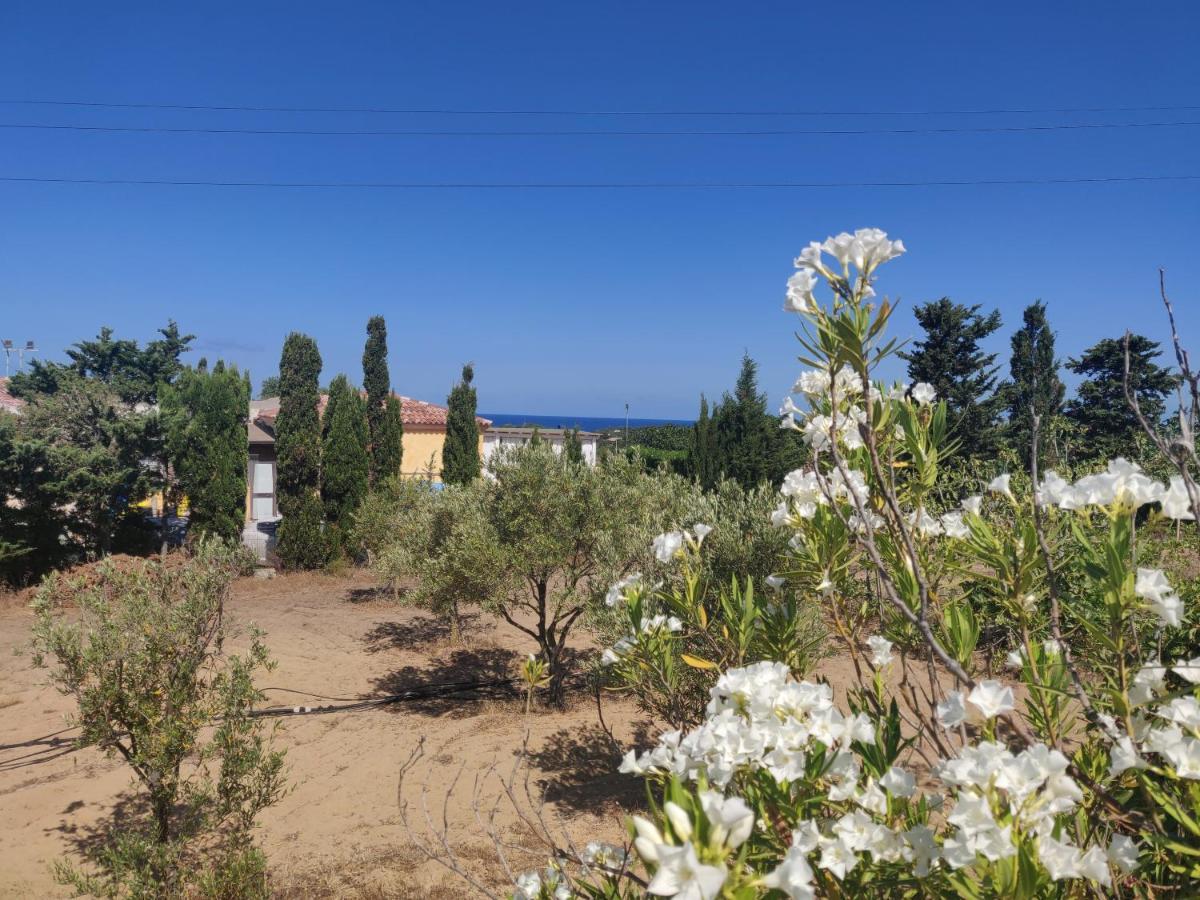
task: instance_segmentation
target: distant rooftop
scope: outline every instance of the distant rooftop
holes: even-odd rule
[[[424,428],[445,428],[449,409],[444,406],[392,393],[400,401],[402,422],[405,427]],[[280,401],[278,397],[251,401],[250,441],[255,442],[268,442],[274,440],[275,421],[279,411]],[[477,425],[485,429],[491,425],[490,420],[476,416]],[[321,394],[319,409],[322,413],[328,401],[328,394]]]
[[[0,410],[7,412],[19,412],[21,408],[25,405],[24,401],[12,395],[8,389],[9,377],[0,377]]]

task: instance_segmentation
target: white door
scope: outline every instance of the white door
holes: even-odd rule
[[[252,469],[251,488],[252,492],[251,513],[252,519],[256,521],[273,519],[275,502],[274,491],[274,463],[270,461],[252,460]]]

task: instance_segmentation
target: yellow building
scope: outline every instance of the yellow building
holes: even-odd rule
[[[245,538],[248,543],[261,544],[260,550],[266,552],[267,537],[280,517],[275,491],[276,478],[275,423],[279,410],[279,398],[251,401],[248,429],[249,451]],[[402,476],[440,482],[448,412],[447,407],[395,394],[400,401],[403,430]],[[491,423],[480,417],[476,417],[481,457],[483,452],[483,435]],[[328,399],[323,394],[321,404],[322,412]]]

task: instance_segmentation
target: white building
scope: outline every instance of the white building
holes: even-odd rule
[[[483,432],[483,448],[482,459],[485,469],[492,456],[501,447],[514,447],[527,445],[530,441],[535,429],[530,427],[492,427]],[[536,428],[540,440],[551,447],[556,454],[561,454],[572,431],[565,429],[548,429]],[[579,436],[584,461],[593,467],[597,461],[598,444],[603,436],[597,433],[580,431]]]

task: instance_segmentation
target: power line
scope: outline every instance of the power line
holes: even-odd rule
[[[13,105],[91,108],[175,110],[190,111],[428,115],[505,116],[568,116],[797,117],[924,116],[955,115],[1054,114],[1112,113],[1187,111],[1200,109],[1197,105],[1155,106],[1075,107],[979,108],[892,110],[744,110],[722,109],[696,110],[662,109],[533,109],[525,108],[389,107],[225,105],[112,102],[48,99],[15,99],[0,99],[0,104]]]
[[[322,189],[467,190],[561,190],[594,189],[650,190],[751,189],[911,188],[977,186],[1030,186],[1084,184],[1184,182],[1200,181],[1200,175],[1112,176],[1053,178],[887,181],[798,182],[794,181],[760,182],[351,182],[249,181],[209,180],[0,176],[0,182],[11,183],[119,186],[175,186],[198,187]]]
[[[1171,122],[1103,123],[1081,123],[1022,126],[941,127],[919,128],[723,130],[717,129],[655,130],[474,130],[379,129],[367,130],[128,126],[22,123],[0,123],[0,129],[67,131],[111,133],[303,136],[430,137],[567,137],[574,136],[597,137],[729,136],[750,137],[905,135],[1014,133],[1151,128],[1198,127],[1200,121],[1175,121]]]

